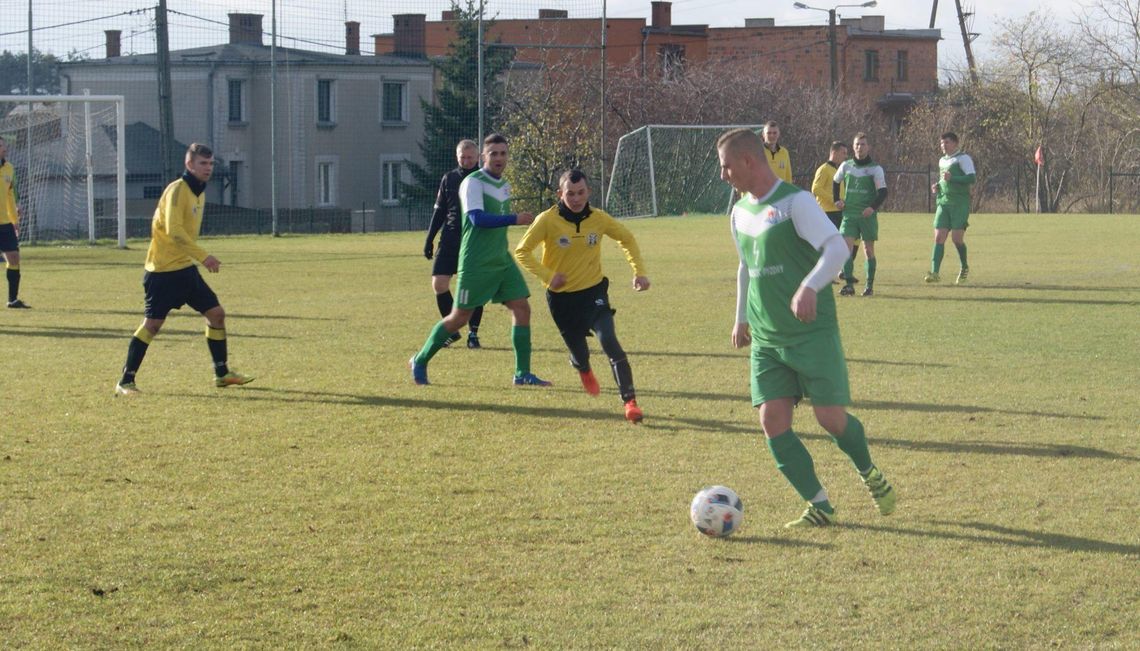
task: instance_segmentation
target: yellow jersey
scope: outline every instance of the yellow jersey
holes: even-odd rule
[[[15,169],[9,160],[0,161],[0,225],[7,224],[17,225],[18,219],[17,204],[15,186]]]
[[[152,235],[146,258],[145,269],[152,272],[163,272],[176,271],[193,265],[195,261],[202,262],[209,254],[195,242],[199,234],[205,205],[205,184],[185,173],[181,178],[169,184],[162,193],[152,221]]]
[[[835,212],[840,210],[835,204],[833,197],[833,178],[838,169],[838,165],[828,160],[818,167],[812,182],[811,191],[820,207],[826,212]],[[845,182],[840,181],[840,197],[844,196]]]
[[[588,214],[576,222],[563,217],[557,205],[538,215],[515,248],[514,255],[521,266],[542,280],[547,288],[555,272],[566,275],[566,283],[555,292],[572,292],[589,288],[601,282],[604,276],[601,265],[601,238],[606,235],[619,244],[636,277],[646,275],[644,262],[632,232],[605,211],[591,207]],[[543,248],[541,264],[531,253],[540,244]]]
[[[776,176],[787,183],[793,184],[793,177],[789,153],[787,149],[778,145],[775,153],[766,146],[761,147],[765,153],[765,157]]]

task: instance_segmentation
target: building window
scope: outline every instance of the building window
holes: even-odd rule
[[[329,157],[319,157],[317,161],[317,189],[316,204],[320,207],[330,207],[337,205],[337,164],[335,158]]]
[[[228,165],[228,175],[226,187],[226,193],[228,200],[228,205],[235,206],[239,205],[239,199],[243,166],[243,162],[231,160]]]
[[[381,122],[392,123],[396,122],[403,123],[408,121],[407,100],[407,82],[385,81],[382,85],[381,110]]]
[[[865,61],[863,77],[864,81],[878,81],[879,77],[879,54],[877,50],[865,50]]]
[[[907,81],[909,72],[908,51],[901,50],[897,52],[897,64],[896,79],[899,81]]]
[[[403,171],[406,166],[403,160],[396,160],[383,160],[381,164],[381,200],[384,204],[391,205],[398,204],[404,194],[401,183]]]
[[[244,108],[244,80],[228,80],[228,121],[232,123],[239,123],[247,121]]]
[[[322,79],[317,81],[317,120],[318,124],[328,125],[335,123],[335,93],[333,80]]]
[[[684,75],[685,51],[684,45],[666,44],[658,47],[658,56],[661,68],[662,78],[666,80],[680,80]]]

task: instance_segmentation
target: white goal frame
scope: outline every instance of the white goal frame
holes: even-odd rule
[[[620,137],[616,146],[613,164],[611,170],[610,182],[607,188],[606,205],[609,206],[610,200],[616,181],[619,155],[626,140],[645,132],[650,198],[650,214],[632,215],[636,217],[655,217],[659,216],[657,184],[657,172],[654,159],[653,146],[653,135],[655,130],[664,131],[674,130],[713,129],[724,131],[737,128],[745,128],[758,131],[762,128],[763,124],[694,124],[688,125],[666,124],[649,124],[634,130]],[[730,205],[732,192],[730,188],[726,194],[726,200]]]
[[[126,249],[126,227],[125,102],[124,96],[118,95],[0,95],[0,102],[22,104],[51,103],[61,103],[84,104],[85,122],[87,189],[87,208],[89,240],[93,244],[96,240],[96,231],[93,190],[94,180],[91,141],[90,102],[112,103],[115,107],[116,145],[118,153],[116,162],[117,232],[117,246]],[[27,129],[32,130],[31,119]],[[34,157],[34,148],[30,155]],[[30,136],[28,142],[32,142]]]

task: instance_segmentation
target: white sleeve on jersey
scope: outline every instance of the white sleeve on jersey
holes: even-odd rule
[[[801,286],[807,286],[818,292],[828,285],[837,275],[850,254],[844,240],[836,228],[809,193],[803,192],[796,194],[790,207],[791,219],[798,235],[822,254],[816,265],[801,282]]]
[[[845,161],[841,163],[833,177],[833,182],[838,183],[843,182],[849,166],[849,161]]]
[[[749,271],[739,244],[735,224],[735,220],[730,213],[730,230],[734,245],[737,249],[739,261],[737,284],[736,309],[736,323],[739,324],[747,323],[747,312],[748,294],[750,279]]]
[[[967,154],[960,154],[958,157],[958,163],[963,173],[967,175],[976,173],[975,167],[971,157]]]
[[[458,194],[460,199],[460,205],[463,213],[462,217],[466,217],[467,213],[473,210],[483,210],[484,206],[483,200],[482,183],[469,175],[461,183]]]
[[[885,177],[885,172],[881,165],[876,165],[873,173],[873,177],[876,189],[882,189],[887,187]]]

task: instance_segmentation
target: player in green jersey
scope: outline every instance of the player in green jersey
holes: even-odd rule
[[[535,376],[530,370],[531,352],[529,290],[509,248],[506,231],[509,225],[527,225],[533,222],[535,216],[530,212],[512,213],[510,205],[510,185],[502,176],[508,161],[508,140],[500,134],[491,134],[484,139],[482,155],[483,167],[464,178],[459,189],[462,220],[456,298],[452,311],[433,327],[420,351],[409,360],[413,381],[421,385],[428,384],[427,365],[434,355],[447,344],[454,333],[467,324],[475,310],[489,302],[501,303],[512,312],[511,340],[515,355],[516,368],[513,383],[517,385],[549,386],[552,384]]]
[[[831,281],[849,255],[847,244],[810,194],[778,179],[760,154],[757,135],[746,129],[735,129],[722,135],[717,144],[722,177],[743,195],[731,211],[730,224],[739,257],[736,319],[731,338],[736,348],[751,344],[751,384],[753,405],[758,408],[760,424],[777,467],[808,505],[801,518],[788,523],[786,527],[825,526],[836,522],[835,510],[816,474],[812,457],[792,428],[793,408],[800,399],[809,397],[817,420],[853,463],[882,515],[895,510],[896,493],[872,461],[861,422],[845,410],[850,401],[847,369],[840,339]]]
[[[871,149],[864,132],[860,132],[854,135],[853,144],[854,159],[845,161],[836,172],[833,178],[833,197],[835,204],[843,213],[840,230],[850,249],[858,239],[863,241],[866,256],[865,267],[867,278],[863,296],[872,296],[877,264],[875,256],[875,243],[878,238],[877,212],[887,197],[884,169],[870,158]],[[846,296],[854,295],[853,278],[854,255],[844,266],[844,277],[848,280],[839,293]],[[840,197],[841,183],[845,194]]]
[[[930,186],[932,193],[936,195],[936,210],[934,220],[934,242],[931,260],[931,270],[925,276],[925,283],[935,283],[940,281],[939,272],[944,253],[944,244],[949,234],[957,250],[961,265],[956,284],[964,284],[968,278],[967,248],[964,242],[964,235],[968,225],[970,202],[970,187],[976,180],[975,168],[971,157],[960,150],[958,136],[951,131],[940,136],[940,147],[944,155],[939,162],[939,181]]]

